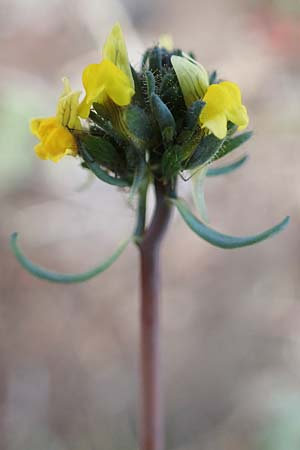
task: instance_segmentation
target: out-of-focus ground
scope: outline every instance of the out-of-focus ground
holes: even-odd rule
[[[176,214],[163,250],[163,357],[167,413],[168,449],[193,450],[297,450],[300,442],[300,126],[300,7],[297,1],[181,1],[93,0],[86,2],[58,0],[1,0],[0,31],[0,204],[0,450],[112,450],[138,448],[136,439],[138,346],[138,253],[132,246],[109,271],[86,284],[71,286],[52,285],[35,279],[22,270],[8,250],[8,236],[13,230],[21,231],[21,245],[32,258],[47,267],[68,272],[82,271],[103,260],[132,229],[134,214],[127,204],[125,194],[99,182],[84,190],[79,190],[87,177],[75,159],[67,158],[57,165],[39,160],[33,154],[34,138],[28,133],[28,118],[54,114],[61,76],[68,75],[74,87],[79,88],[82,67],[99,59],[99,50],[112,24],[119,19],[122,23],[132,59],[137,62],[144,48],[154,43],[162,32],[172,33],[176,46],[194,50],[201,63],[211,70],[218,68],[220,76],[240,83],[256,136],[244,147],[252,157],[240,171],[207,182],[207,199],[211,223],[216,228],[231,234],[252,234],[272,225],[290,213],[293,221],[284,233],[255,247],[232,251],[219,250],[200,240],[187,229]],[[181,192],[189,199],[190,187],[182,183]]]

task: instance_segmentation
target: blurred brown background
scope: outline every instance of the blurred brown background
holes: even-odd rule
[[[28,131],[28,118],[54,113],[62,75],[70,76],[73,88],[79,88],[82,68],[89,62],[97,62],[106,34],[117,19],[122,23],[132,60],[137,63],[145,47],[154,44],[161,33],[172,33],[176,46],[194,50],[200,62],[210,70],[217,68],[220,76],[239,83],[249,110],[254,137],[244,148],[252,155],[246,166],[228,176],[208,180],[206,188],[210,220],[215,228],[231,234],[251,234],[273,225],[289,213],[293,220],[285,233],[255,247],[232,251],[219,250],[200,240],[187,229],[176,214],[163,250],[163,340],[168,449],[189,450],[295,450],[300,448],[300,240],[299,236],[300,182],[300,6],[298,0],[232,0],[209,2],[200,1],[92,0],[85,2],[77,0],[0,0],[0,144],[0,450],[126,450],[138,448],[136,439],[138,346],[138,253],[132,245],[108,272],[85,284],[74,286],[57,286],[35,279],[22,270],[8,250],[8,236],[13,231],[20,231],[23,248],[32,259],[50,268],[67,272],[80,272],[103,260],[132,229],[134,214],[125,201],[127,195],[97,181],[83,191],[86,175],[75,159],[67,158],[57,165],[36,159],[33,150],[35,141]],[[190,198],[190,187],[182,183],[182,194]]]

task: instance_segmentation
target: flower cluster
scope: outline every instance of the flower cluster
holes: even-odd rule
[[[146,173],[167,181],[174,179],[181,172],[205,165],[228,153],[228,142],[231,151],[233,146],[231,141],[234,132],[248,126],[248,117],[246,109],[242,103],[240,89],[235,83],[227,81],[219,81],[214,72],[210,77],[205,69],[192,56],[172,47],[172,43],[165,38],[156,46],[147,50],[143,56],[141,70],[138,72],[130,65],[124,38],[120,25],[115,24],[103,48],[101,62],[88,65],[83,71],[82,81],[85,92],[84,98],[79,102],[80,92],[72,92],[68,79],[64,79],[64,91],[58,102],[56,117],[31,120],[31,130],[41,142],[35,147],[38,157],[56,162],[66,155],[79,156],[83,159],[83,165],[113,184],[132,186],[138,172],[140,181]]]
[[[21,251],[17,244],[17,233],[13,234],[11,240],[12,249],[20,263],[32,274],[51,281],[66,283],[86,281],[109,267],[122,252],[131,239],[140,246],[152,225],[147,228],[146,218],[147,192],[150,185],[155,185],[158,211],[162,197],[167,209],[175,206],[186,223],[195,233],[208,242],[220,248],[231,249],[251,245],[264,240],[284,229],[288,222],[288,217],[274,227],[253,236],[237,237],[222,234],[209,226],[205,207],[203,186],[205,177],[219,175],[230,172],[241,166],[248,159],[245,155],[227,165],[212,167],[211,163],[223,157],[237,148],[251,137],[251,132],[235,133],[247,127],[249,121],[246,108],[243,104],[239,87],[233,82],[218,79],[216,72],[208,73],[204,67],[196,61],[193,55],[174,48],[170,38],[163,35],[158,45],[148,49],[143,55],[140,70],[136,71],[129,62],[125,41],[120,25],[115,24],[103,48],[101,61],[87,66],[83,71],[82,79],[85,95],[80,101],[80,92],[72,90],[69,82],[65,77],[63,93],[58,101],[56,116],[46,118],[33,119],[30,124],[31,132],[41,141],[34,147],[39,158],[56,162],[67,155],[78,158],[82,166],[90,171],[99,179],[112,185],[129,189],[131,200],[137,196],[137,217],[135,231],[129,239],[122,243],[107,261],[88,272],[77,274],[61,274],[48,271],[32,263]],[[179,175],[186,180],[192,178],[194,198],[200,217],[196,217],[184,200],[177,197],[176,182]]]

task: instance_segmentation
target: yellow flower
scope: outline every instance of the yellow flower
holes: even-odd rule
[[[239,127],[238,129],[243,129],[248,125],[249,120],[246,108],[242,103],[240,89],[235,83],[227,81],[222,82],[218,84],[209,85],[208,75],[205,68],[187,55],[183,57],[172,56],[171,60],[187,107],[197,100],[201,99],[206,103],[200,115],[199,120],[200,125],[206,128],[220,139],[226,138],[227,130],[227,122],[230,121]]]
[[[249,120],[246,108],[242,103],[240,89],[234,82],[225,81],[218,84],[214,84],[208,87],[207,91],[202,99],[206,103],[200,115],[200,121],[201,125],[211,131],[217,138],[221,139],[225,138],[227,131],[227,122],[230,121],[236,125],[241,129],[245,128],[248,124]]]
[[[54,162],[58,162],[63,157],[67,155],[77,156],[77,148],[75,140],[72,134],[68,130],[59,123],[56,117],[48,117],[50,118],[32,119],[30,123],[30,130],[41,142],[35,146],[35,151],[38,157],[45,160],[51,160]]]
[[[68,79],[64,78],[64,90],[58,102],[57,109],[57,113],[56,117],[40,118],[30,120],[30,130],[41,142],[35,146],[35,151],[38,157],[45,160],[52,160],[53,162],[57,162],[66,155],[77,156],[77,146],[74,138],[68,128],[81,130],[80,122],[78,118],[78,101],[80,92],[72,92]]]
[[[197,100],[201,99],[204,95],[209,85],[209,80],[207,72],[203,66],[187,55],[183,57],[173,55],[171,59],[172,64],[176,74],[187,108],[188,107]]]
[[[113,28],[103,48],[103,61],[97,64],[91,64],[86,67],[83,73],[82,79],[86,94],[84,99],[79,108],[79,116],[87,119],[92,103],[96,102],[103,105],[109,99],[118,106],[125,106],[129,104],[134,93],[134,83],[128,58],[126,46],[123,34],[120,25],[117,23]]]

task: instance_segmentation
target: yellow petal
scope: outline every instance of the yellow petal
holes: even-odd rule
[[[227,90],[223,89],[220,84],[216,84],[209,86],[203,100],[206,104],[202,110],[200,117],[200,121],[203,123],[213,119],[217,115],[221,114],[225,114],[226,109],[228,104],[230,100]]]
[[[47,118],[37,118],[31,119],[30,124],[30,130],[38,139],[42,139],[54,129],[58,124],[56,117],[51,117]]]
[[[102,63],[99,64],[91,64],[86,67],[83,72],[82,77],[82,82],[85,89],[86,93],[85,97],[79,107],[79,116],[86,119],[89,115],[90,108],[93,102],[99,102],[101,95],[105,88],[103,68]]]
[[[63,77],[62,79],[64,87],[63,91],[61,95],[61,97],[65,96],[71,93],[72,91],[69,79],[67,77]]]
[[[86,93],[86,102],[91,103],[97,100],[98,98],[103,92],[105,88],[105,79],[106,73],[105,75],[106,64],[101,63],[97,64],[91,64],[86,67],[83,72],[82,79],[83,85],[85,89]]]
[[[223,139],[226,137],[227,131],[227,119],[225,115],[226,114],[216,114],[213,119],[208,120],[203,123],[203,126],[213,133],[218,139]]]
[[[78,118],[78,111],[80,91],[73,92],[68,79],[63,77],[64,88],[63,92],[58,101],[57,110],[56,116],[59,123],[63,126],[68,127],[71,129],[81,129],[80,122]]]
[[[40,123],[42,119],[40,119],[34,118],[36,119],[31,119],[29,123],[30,130],[32,134],[38,138],[40,138],[39,129]]]
[[[134,93],[134,89],[132,88],[131,83],[128,77],[118,67],[106,60],[101,63],[105,68],[105,91],[110,98],[112,99],[114,103],[120,106],[125,106],[129,104]]]
[[[229,81],[224,81],[220,83],[219,82],[219,86],[223,88],[225,88],[229,95],[232,103],[236,105],[240,105],[241,103],[241,94],[240,89],[237,84]]]
[[[220,139],[222,139],[226,136],[227,120],[239,126],[239,129],[245,128],[248,124],[249,120],[246,108],[241,102],[241,95],[239,87],[234,83],[226,81],[219,84],[210,85],[203,99],[206,104],[200,115],[200,122],[202,126],[207,128],[216,136]]]
[[[118,67],[108,60],[104,60],[99,64],[92,64],[86,67],[83,73],[83,84],[86,92],[86,96],[79,108],[79,115],[84,118],[88,117],[91,105],[95,102],[103,104],[108,95],[115,104],[121,106],[125,106],[129,104],[134,93],[130,81],[125,73],[121,71]]]
[[[208,76],[206,71],[204,67],[194,61],[194,60],[183,57],[173,55],[171,59],[172,64],[174,69],[184,97],[185,102],[188,107],[196,100],[202,99],[208,87],[209,83]]]
[[[37,155],[42,159],[52,160],[53,162],[57,162],[66,155],[77,156],[77,147],[76,142],[72,134],[65,128],[61,126],[58,126],[51,131],[40,143],[36,145],[35,150]]]
[[[89,117],[90,110],[92,102],[88,103],[88,99],[86,95],[80,104],[78,110],[78,114],[81,118],[85,119]]]
[[[237,125],[239,130],[243,129],[248,126],[249,120],[249,119],[246,107],[244,105],[240,105],[240,106],[227,112],[227,118],[233,123]]]
[[[120,24],[116,23],[112,29],[110,34],[107,39],[103,47],[103,59],[108,60],[120,69],[127,77],[131,88],[134,89],[134,83],[130,66],[128,56],[126,45],[122,30]]]
[[[249,124],[249,119],[246,107],[242,104],[241,93],[238,85],[232,82],[225,81],[219,84],[226,90],[230,98],[230,101],[227,106],[227,117],[230,121],[239,126],[239,130],[244,128]]]

